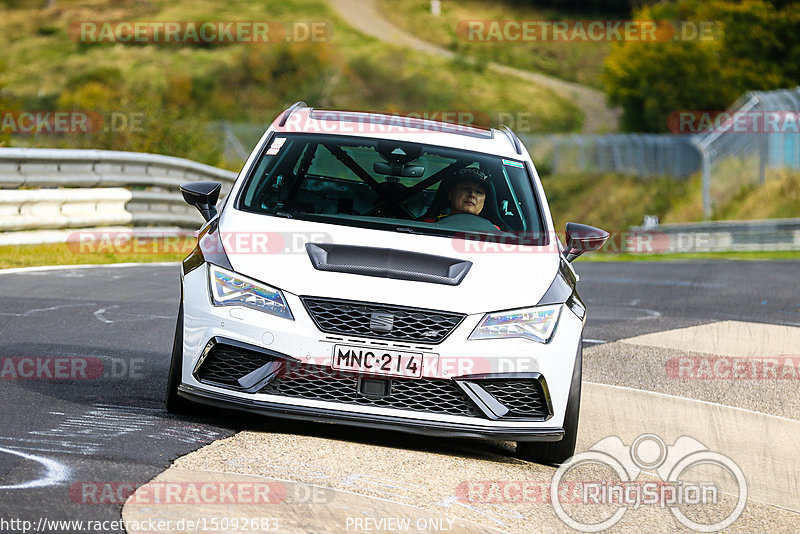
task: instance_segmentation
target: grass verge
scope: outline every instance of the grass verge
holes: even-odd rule
[[[191,245],[185,244],[176,247],[174,242],[168,243],[161,240],[155,242],[149,241],[139,252],[111,251],[79,252],[74,247],[64,243],[0,247],[0,269],[53,265],[71,265],[128,263],[181,262],[191,250]],[[755,251],[751,252],[725,252],[662,254],[606,253],[587,253],[580,257],[579,262],[681,261],[702,260],[747,260],[751,261],[778,260],[800,260],[800,251]]]
[[[579,222],[599,227],[611,232],[627,233],[629,227],[642,224],[645,215],[657,215],[661,223],[677,223],[703,221],[701,181],[699,175],[683,180],[664,178],[641,179],[633,176],[610,173],[581,173],[544,176],[542,180],[556,228],[562,231],[568,221]],[[800,217],[800,172],[783,170],[769,172],[765,184],[752,184],[752,177],[746,185],[729,185],[726,180],[720,179],[714,182],[720,190],[726,184],[730,190],[726,196],[711,196],[715,203],[711,220],[750,220]]]
[[[174,241],[157,240],[144,243],[137,247],[130,246],[116,251],[109,248],[103,250],[87,251],[82,251],[71,244],[63,243],[40,244],[34,245],[0,246],[0,268],[11,268],[53,265],[72,265],[95,264],[173,262],[178,262],[185,258],[192,249],[192,245],[184,243],[176,245]]]
[[[694,261],[707,260],[730,261],[764,261],[787,260],[800,260],[800,250],[798,251],[759,251],[725,252],[654,254],[614,253],[588,253],[581,256],[577,261],[601,262],[662,261]]]
[[[289,104],[301,99],[313,107],[418,113],[470,112],[496,124],[503,115],[525,110],[537,119],[530,127],[535,132],[567,132],[580,130],[584,116],[568,97],[516,77],[502,77],[461,56],[455,61],[407,50],[363,35],[338,18],[324,0],[278,0],[213,2],[206,0],[152,0],[145,2],[119,2],[112,0],[60,0],[42,8],[40,3],[23,1],[0,5],[0,108],[15,111],[83,111],[99,114],[103,122],[93,130],[54,135],[14,133],[15,129],[0,130],[0,144],[126,150],[174,155],[237,170],[241,162],[226,162],[222,153],[224,134],[208,127],[218,121],[242,122],[266,125]],[[330,30],[322,41],[217,44],[191,43],[90,43],[69,31],[82,21],[115,22],[148,21],[242,21],[274,21],[290,29],[308,20],[326,24]]]

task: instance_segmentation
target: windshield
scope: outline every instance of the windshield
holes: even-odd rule
[[[523,162],[485,154],[435,146],[381,139],[311,134],[280,134],[273,136],[239,196],[238,209],[256,213],[384,230],[450,236],[461,233],[499,235],[516,242],[545,245],[546,237],[530,178]]]

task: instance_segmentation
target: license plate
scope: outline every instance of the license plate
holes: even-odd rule
[[[355,372],[362,374],[409,377],[420,378],[422,373],[422,354],[391,350],[380,348],[343,345],[335,345],[331,365],[332,369]]]

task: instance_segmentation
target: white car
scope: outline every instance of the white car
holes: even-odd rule
[[[182,293],[168,383],[167,409],[182,414],[206,404],[283,417],[433,435],[517,441],[518,456],[544,463],[560,463],[574,454],[581,390],[581,339],[586,310],[575,290],[577,277],[569,263],[583,252],[600,248],[609,235],[600,229],[568,223],[565,248],[556,235],[544,192],[530,156],[511,130],[484,129],[381,114],[315,110],[300,102],[283,112],[264,134],[217,211],[220,183],[196,182],[181,187],[185,200],[199,209],[206,220],[195,249],[182,263]]]

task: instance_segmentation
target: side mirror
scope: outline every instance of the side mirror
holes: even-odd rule
[[[222,185],[220,182],[202,181],[188,183],[181,185],[180,189],[184,199],[187,203],[196,207],[200,212],[205,220],[209,221],[217,215],[216,205]]]
[[[567,261],[571,262],[585,252],[595,251],[601,248],[606,242],[611,234],[601,229],[587,225],[569,222],[566,225],[566,238],[567,244],[564,253]]]

